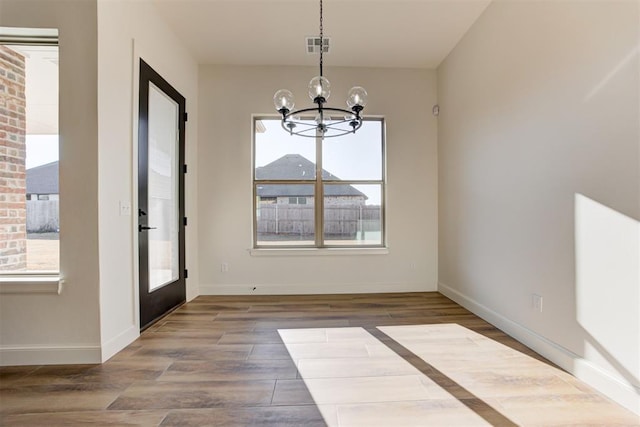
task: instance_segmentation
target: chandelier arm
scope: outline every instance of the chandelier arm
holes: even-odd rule
[[[322,136],[323,139],[339,137],[351,134],[354,134],[359,128],[360,130],[360,126],[359,126],[354,129],[348,129],[342,130],[342,132],[332,135],[326,135],[326,134]]]
[[[350,124],[353,121],[342,121],[340,122],[333,123],[329,124],[326,124],[327,129],[341,130],[345,130],[344,128],[340,126],[345,124],[348,123]],[[362,122],[360,121],[355,121],[355,123],[360,126],[357,126],[358,129],[361,126]],[[350,133],[353,129],[351,126],[348,130]]]
[[[361,119],[359,115],[353,111],[339,108],[329,107],[322,107],[322,111],[331,113],[332,112],[349,114],[355,116],[356,119]],[[312,112],[318,112],[320,108],[316,107],[311,107],[313,108],[308,108],[296,110],[288,112],[284,115],[285,120],[290,117],[305,113]]]
[[[284,128],[286,132],[293,136],[298,136],[308,138],[316,138],[316,131],[315,127],[297,131],[294,132],[293,130],[285,128],[283,124],[283,128]],[[307,134],[311,131],[313,131],[313,133],[311,134]]]
[[[326,134],[321,136],[322,139],[332,138],[339,137],[354,133],[354,130],[349,129],[351,130],[345,130],[339,133],[332,135],[326,135]],[[293,136],[297,136],[305,138],[316,138],[318,137],[314,134],[312,135],[304,134],[303,135],[301,131],[295,132],[291,132],[287,129],[285,130]],[[356,127],[355,129],[356,131],[360,128]]]
[[[357,116],[353,111],[340,108],[332,107],[323,107],[323,110],[330,113],[332,112],[339,113],[343,113],[352,115]]]
[[[297,126],[308,126],[309,124],[308,122],[293,120],[289,120],[285,122],[288,124],[293,124]]]
[[[344,120],[334,121],[331,123],[326,125],[329,127],[336,127],[340,125],[345,123],[349,123],[353,121],[354,119],[346,119]]]
[[[364,122],[360,119],[355,121],[355,126],[348,128],[339,127],[337,124],[325,125],[326,132],[320,137],[324,139],[336,137],[355,133],[360,128]],[[287,128],[284,123],[281,122],[282,128],[291,135],[309,138],[317,138],[317,130],[318,128],[316,124],[304,123],[300,125],[305,128],[295,131],[291,128]],[[344,125],[347,121],[339,123]],[[333,134],[329,133],[333,130]]]
[[[287,113],[285,117],[288,118],[292,116],[301,114],[305,113],[314,112],[318,112],[318,107],[310,107],[312,108],[307,108],[303,109],[295,110]]]

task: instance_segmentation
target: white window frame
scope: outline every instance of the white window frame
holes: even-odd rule
[[[39,294],[46,293],[60,294],[62,291],[63,281],[60,277],[60,267],[58,264],[58,271],[52,272],[41,273],[33,271],[24,271],[26,272],[14,271],[0,272],[0,294],[18,294],[35,293]],[[30,28],[19,28],[3,27],[0,31],[0,45],[19,45],[23,46],[27,45],[42,46],[59,46],[58,29]],[[38,195],[34,195],[31,200],[38,199]]]
[[[316,180],[258,180],[255,176],[256,164],[255,147],[256,141],[257,123],[262,120],[279,120],[279,116],[255,115],[252,118],[252,211],[252,247],[250,251],[251,255],[306,255],[320,251],[324,254],[387,254],[386,221],[386,123],[385,117],[371,117],[363,118],[363,121],[376,121],[381,122],[381,180],[322,180],[322,174],[323,167],[322,160],[322,137],[317,135],[315,139],[316,149]],[[267,185],[270,184],[290,184],[315,185],[314,197],[307,197],[307,206],[313,206],[315,214],[315,241],[313,245],[284,244],[280,245],[258,245],[258,199],[257,190],[259,185]],[[381,240],[379,244],[344,244],[336,245],[324,240],[324,184],[357,185],[380,185],[381,190],[380,213]]]

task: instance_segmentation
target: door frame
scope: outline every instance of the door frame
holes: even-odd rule
[[[134,214],[136,218],[134,231],[138,236],[138,288],[139,292],[138,307],[138,318],[141,331],[147,328],[186,301],[185,236],[186,219],[185,214],[185,157],[186,99],[179,92],[148,64],[140,57],[139,64],[139,79],[138,126],[137,193],[138,209]],[[148,193],[148,137],[149,85],[153,84],[178,104],[178,163],[177,167],[178,183],[178,266],[179,270],[178,279],[151,292],[148,291],[149,282],[148,257],[148,233],[139,227],[149,226],[145,219],[146,215],[140,214],[147,203]]]

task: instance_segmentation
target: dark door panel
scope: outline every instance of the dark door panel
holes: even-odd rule
[[[138,208],[140,324],[142,330],[185,301],[185,259],[184,182],[185,108],[186,99],[146,63],[140,59],[140,70],[138,156]]]

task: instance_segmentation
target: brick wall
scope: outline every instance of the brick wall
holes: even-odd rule
[[[25,61],[23,56],[4,46],[0,46],[0,270],[26,270],[26,174],[25,169],[26,147],[25,139],[26,121],[25,109],[26,105],[25,94]]]

